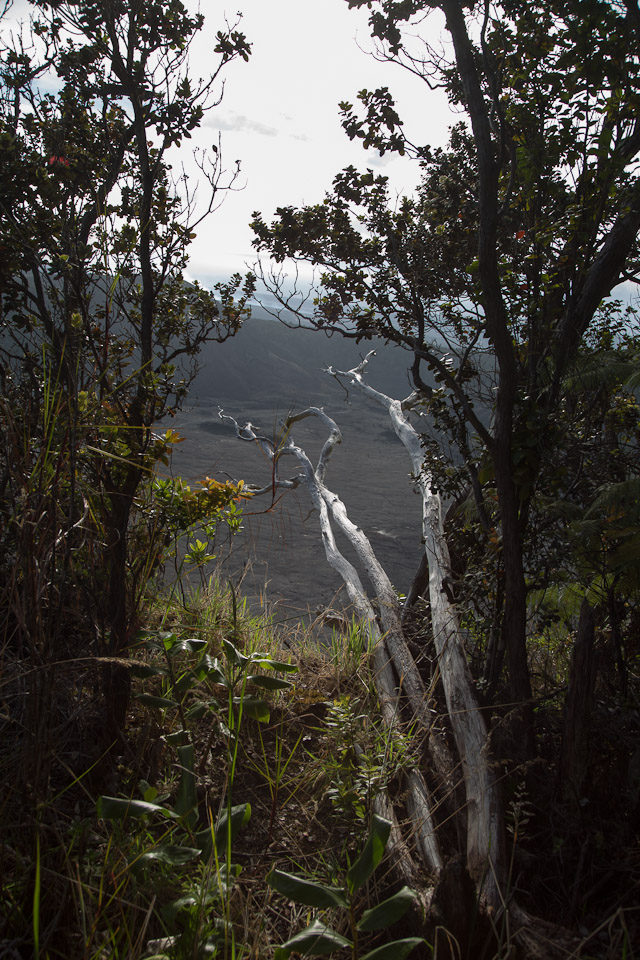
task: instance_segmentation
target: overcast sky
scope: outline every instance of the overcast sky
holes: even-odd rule
[[[358,90],[387,85],[396,96],[413,142],[443,144],[453,118],[443,94],[431,93],[424,84],[397,66],[377,62],[366,51],[373,50],[365,10],[349,10],[346,0],[237,0],[237,8],[243,12],[241,27],[254,47],[250,63],[234,62],[228,70],[223,102],[207,116],[204,143],[214,142],[220,130],[225,165],[232,166],[236,159],[241,160],[243,191],[229,194],[219,210],[201,230],[192,250],[191,271],[202,282],[241,269],[255,257],[251,247],[252,233],[248,224],[255,209],[270,217],[278,206],[320,202],[336,173],[350,162],[362,168],[370,166],[390,176],[396,191],[412,191],[418,177],[417,163],[363,150],[359,144],[350,142],[340,124],[338,103],[344,99],[354,104]],[[206,16],[205,34],[218,28],[225,8],[220,3],[201,6]],[[194,72],[207,62],[200,45],[194,61]],[[431,28],[438,33],[436,20]]]
[[[443,94],[430,92],[425,84],[395,65],[377,62],[369,53],[374,49],[367,25],[368,10],[349,10],[346,0],[206,0],[200,4],[206,23],[194,46],[191,67],[194,76],[207,76],[213,62],[211,52],[217,30],[237,21],[237,11],[243,13],[239,26],[253,47],[249,63],[238,60],[227,67],[223,102],[207,114],[202,130],[184,144],[187,164],[194,145],[208,148],[221,137],[223,165],[231,170],[239,159],[242,173],[236,184],[241,190],[228,193],[219,210],[200,227],[191,251],[190,276],[206,283],[227,277],[255,259],[249,222],[256,209],[269,219],[278,206],[319,202],[338,171],[350,163],[362,168],[371,167],[390,176],[395,192],[411,192],[418,179],[417,163],[386,154],[382,159],[375,151],[365,152],[358,142],[350,142],[340,125],[338,103],[345,100],[355,104],[358,90],[388,85],[396,97],[407,132],[414,143],[444,144],[453,118]],[[30,7],[26,0],[13,0],[12,18],[28,17]],[[432,13],[425,28],[434,42],[441,32],[440,21]],[[197,9],[198,0],[184,0],[191,9]]]

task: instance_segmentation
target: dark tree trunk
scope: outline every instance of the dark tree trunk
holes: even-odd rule
[[[498,571],[495,608],[487,646],[483,675],[483,679],[491,696],[499,681],[504,662],[505,649],[504,645],[505,637],[501,629],[504,607],[504,577],[502,571]]]
[[[428,561],[425,553],[423,552],[418,569],[414,577],[403,607],[402,620],[405,620],[409,612],[421,596],[423,596],[428,587],[429,581],[429,574]]]
[[[524,570],[522,532],[512,468],[510,447],[511,425],[508,423],[508,432],[501,430],[498,422],[493,457],[500,510],[504,572],[504,609],[502,625],[502,646],[506,653],[509,675],[509,689],[513,705],[511,726],[514,743],[518,746],[522,759],[535,757],[535,738],[531,700],[532,694],[527,656],[526,631],[527,598]]]
[[[130,694],[130,672],[124,663],[116,662],[116,658],[123,660],[127,658],[134,627],[134,612],[131,608],[129,585],[127,581],[127,536],[134,494],[140,482],[139,471],[133,470],[120,488],[110,491],[109,530],[109,541],[105,558],[108,570],[107,622],[109,627],[108,655],[114,659],[104,667],[104,689],[106,713],[106,729],[109,742],[119,738],[125,726]]]
[[[607,602],[611,635],[614,646],[617,670],[619,675],[622,698],[626,698],[628,687],[628,673],[624,655],[623,646],[616,606],[615,583],[608,589],[607,596]]]
[[[594,646],[594,621],[591,607],[586,598],[582,602],[576,639],[572,653],[568,688],[565,707],[565,716],[559,772],[561,794],[566,800],[575,802],[579,801],[581,788],[587,771],[589,744],[589,725],[596,674],[596,660]]]

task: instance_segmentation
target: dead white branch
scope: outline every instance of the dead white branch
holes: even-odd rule
[[[444,590],[444,580],[450,568],[450,560],[444,535],[441,498],[431,490],[429,477],[425,472],[420,438],[407,413],[412,404],[412,396],[403,401],[395,400],[376,390],[364,381],[362,374],[374,350],[358,366],[348,371],[337,371],[330,367],[327,372],[338,379],[347,381],[387,410],[395,432],[409,454],[423,502],[423,537],[429,569],[429,591],[433,637],[438,659],[447,708],[464,775],[467,810],[467,866],[478,887],[482,900],[497,910],[500,906],[500,886],[503,879],[503,844],[499,793],[490,766],[488,730],[477,701],[464,649],[456,611]]]
[[[324,483],[328,462],[335,447],[342,439],[341,432],[333,420],[320,408],[312,407],[283,420],[283,437],[279,445],[255,433],[251,423],[241,427],[233,417],[219,415],[233,426],[239,439],[257,442],[272,464],[274,483],[279,483],[278,464],[283,455],[293,455],[297,460],[303,472],[295,479],[306,487],[319,516],[322,540],[328,562],[341,576],[356,615],[367,628],[372,652],[375,681],[383,720],[390,730],[397,729],[400,719],[400,687],[407,693],[407,686],[413,690],[416,716],[424,723],[426,692],[406,645],[399,621],[399,605],[387,576],[378,561],[365,534],[349,520],[344,504]],[[416,838],[424,865],[436,874],[441,868],[442,860],[430,810],[430,800],[424,778],[415,771],[408,771],[408,792],[414,795],[409,805],[416,816]],[[315,469],[304,450],[293,442],[290,431],[294,424],[310,417],[318,418],[329,430]],[[374,586],[381,610],[382,630],[378,622],[375,611],[356,570],[337,547],[331,523],[331,515],[351,541]],[[389,657],[389,637],[383,633],[386,623],[392,623],[395,633],[395,647],[402,648],[397,657],[406,665],[407,677],[401,672],[398,686],[392,662],[396,666],[396,658]],[[395,835],[399,838],[399,828],[396,822]]]

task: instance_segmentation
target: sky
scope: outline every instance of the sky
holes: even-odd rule
[[[174,168],[178,174],[183,163],[190,172],[192,187],[198,172],[190,157],[194,146],[208,149],[221,138],[222,167],[232,170],[239,159],[241,172],[233,190],[226,193],[218,210],[199,227],[191,251],[188,276],[208,285],[251,267],[256,258],[249,223],[255,210],[270,221],[277,207],[320,202],[336,174],[349,163],[388,175],[394,192],[410,193],[418,182],[418,165],[410,160],[363,150],[359,143],[349,141],[340,124],[338,103],[345,100],[356,104],[358,90],[388,86],[396,98],[409,137],[414,143],[445,144],[449,127],[456,119],[441,92],[430,92],[425,84],[396,65],[378,62],[373,56],[367,9],[351,10],[344,0],[203,0],[199,4],[206,22],[192,49],[191,70],[196,77],[207,76],[214,61],[211,52],[217,30],[241,17],[239,27],[253,47],[248,64],[238,58],[225,69],[223,102],[207,113],[202,128],[184,143],[183,153],[175,158]],[[16,20],[29,17],[28,0],[14,0],[11,15]],[[441,23],[433,13],[424,29],[431,40],[441,34]],[[198,8],[198,0],[183,0],[192,11]]]
[[[389,175],[395,192],[412,192],[419,173],[416,162],[368,151],[348,139],[340,124],[338,102],[345,100],[355,104],[358,90],[388,85],[396,97],[409,135],[414,142],[443,144],[454,118],[443,94],[430,92],[424,83],[393,64],[377,62],[368,52],[374,48],[368,31],[366,10],[349,10],[346,0],[235,0],[242,13],[241,28],[254,48],[249,63],[234,61],[227,71],[223,102],[208,114],[199,142],[210,146],[221,135],[223,163],[229,168],[240,159],[242,190],[227,194],[221,207],[200,230],[191,250],[190,269],[193,277],[205,282],[243,270],[255,260],[249,223],[255,210],[270,220],[278,206],[320,202],[336,174],[349,163]],[[212,12],[202,6],[207,21],[193,58],[194,72],[207,63],[208,31],[219,29],[225,8],[218,2]],[[226,9],[230,20],[235,7]]]

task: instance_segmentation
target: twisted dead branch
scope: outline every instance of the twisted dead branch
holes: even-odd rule
[[[284,419],[280,444],[258,434],[250,423],[242,428],[235,419],[220,412],[221,418],[232,425],[240,439],[258,443],[272,464],[272,489],[303,485],[318,512],[322,540],[328,562],[340,574],[355,613],[369,631],[376,687],[383,721],[392,730],[408,717],[429,741],[432,720],[428,691],[407,644],[401,620],[401,604],[365,533],[350,520],[344,503],[325,483],[329,460],[343,436],[334,420],[321,408],[311,407]],[[362,377],[370,355],[350,371],[327,370],[330,375],[353,386],[387,410],[395,432],[410,458],[423,503],[423,537],[428,564],[432,630],[449,719],[465,785],[466,865],[481,905],[497,913],[504,905],[500,895],[504,862],[500,801],[490,764],[487,728],[476,699],[454,607],[442,587],[450,564],[444,537],[440,497],[430,489],[429,477],[424,473],[420,438],[410,419],[411,397],[401,403],[373,389]],[[408,770],[405,785],[407,804],[414,828],[414,855],[419,855],[421,870],[437,878],[445,860],[437,834],[433,800],[427,785],[430,771]],[[293,441],[292,430],[296,423],[313,417],[327,429],[327,438],[314,468],[305,451]],[[354,565],[338,550],[332,526],[338,527],[353,546],[360,565],[370,581],[377,612]],[[284,457],[295,457],[300,471],[294,479],[280,480],[280,464]],[[447,752],[434,737],[433,750],[429,750],[430,763],[446,764]],[[395,829],[395,845],[406,862],[407,851],[400,843],[401,832]],[[452,773],[449,763],[439,776],[450,781]]]

